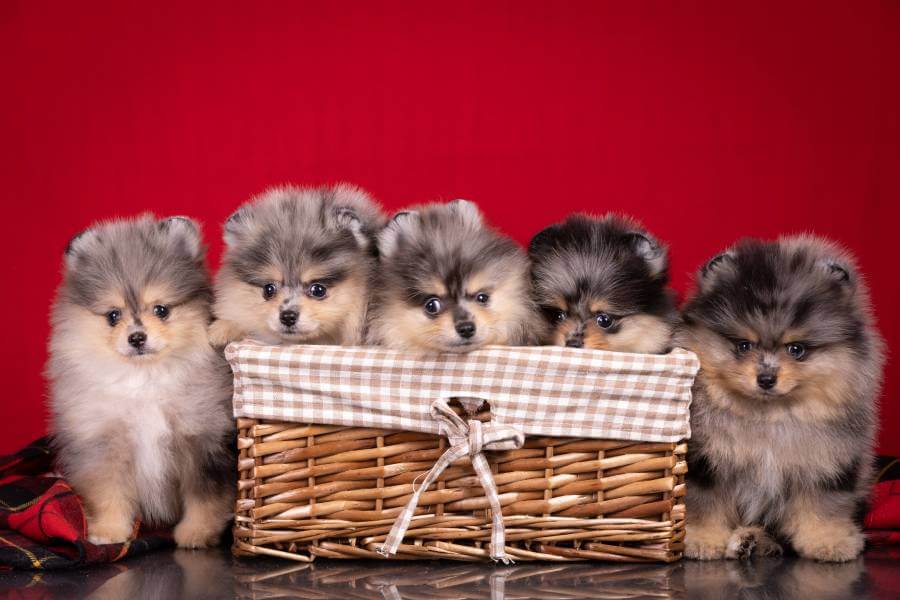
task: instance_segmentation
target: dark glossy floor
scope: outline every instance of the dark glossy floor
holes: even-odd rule
[[[688,561],[673,565],[563,564],[543,563],[496,567],[484,564],[376,562],[320,560],[308,565],[273,559],[235,560],[224,550],[190,552],[166,550],[113,565],[81,571],[42,573],[0,572],[0,597],[30,598],[165,599],[239,598],[256,599],[295,598],[318,599],[323,598],[445,599],[478,598],[502,599],[631,598],[781,599],[900,598],[900,552],[871,551],[854,563],[834,565],[791,558],[760,560],[746,563],[730,562],[698,563]]]

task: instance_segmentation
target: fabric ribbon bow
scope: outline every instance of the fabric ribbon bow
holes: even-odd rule
[[[431,415],[440,422],[441,432],[447,436],[450,446],[438,460],[428,474],[420,487],[414,489],[412,496],[392,527],[384,543],[376,549],[381,555],[388,556],[395,554],[407,530],[421,495],[440,475],[453,462],[468,455],[490,505],[492,514],[491,559],[507,564],[513,561],[505,555],[505,537],[501,507],[496,486],[487,460],[481,450],[507,450],[520,448],[524,442],[524,434],[512,426],[485,424],[475,419],[465,421],[453,411],[445,398],[432,402]]]

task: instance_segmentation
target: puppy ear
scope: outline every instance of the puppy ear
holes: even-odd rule
[[[828,259],[821,262],[821,266],[832,280],[837,282],[842,285],[852,286],[855,282],[855,277],[851,266],[835,259]]]
[[[464,199],[456,199],[447,204],[449,209],[455,214],[462,218],[463,222],[468,226],[474,228],[479,228],[483,226],[483,218],[479,209],[475,203]]]
[[[98,235],[96,231],[92,229],[86,229],[76,234],[69,240],[64,253],[64,257],[67,268],[73,268],[76,264],[79,258],[96,240]]]
[[[391,257],[395,252],[403,235],[408,235],[419,225],[419,214],[415,211],[404,211],[396,214],[385,226],[378,235],[377,243],[379,254],[384,257]]]
[[[193,220],[184,216],[174,216],[161,220],[158,225],[161,231],[167,235],[181,250],[183,253],[193,259],[199,258],[203,254],[202,239],[199,225]]]
[[[247,229],[252,220],[252,207],[248,204],[244,204],[237,209],[226,221],[223,228],[223,238],[227,246],[232,247],[238,244],[243,234]]]
[[[531,240],[528,247],[528,252],[529,256],[533,257],[545,252],[555,246],[561,229],[559,225],[551,225],[536,234]]]
[[[369,246],[370,241],[363,229],[362,223],[358,215],[355,210],[349,207],[336,207],[334,210],[334,220],[338,229],[350,231],[354,236],[359,246],[364,249]]]
[[[713,257],[702,266],[697,277],[701,291],[706,291],[710,289],[719,278],[722,275],[732,270],[734,266],[734,256],[733,252],[729,250]]]
[[[656,277],[665,274],[668,269],[668,256],[665,248],[656,241],[653,237],[646,233],[642,232],[631,232],[628,234],[629,242],[634,252],[645,261],[652,277]]]

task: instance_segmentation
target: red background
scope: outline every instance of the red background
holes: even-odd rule
[[[369,189],[391,210],[413,202],[464,197],[478,201],[490,219],[522,243],[545,225],[574,210],[630,212],[671,245],[674,283],[683,292],[699,263],[741,235],[767,236],[809,230],[836,238],[854,250],[870,280],[881,327],[892,347],[900,341],[897,234],[900,191],[900,2],[723,3],[713,2],[460,2],[194,3],[0,1],[0,183],[3,191],[2,286],[4,388],[0,410],[0,451],[11,450],[43,432],[47,315],[66,241],[95,219],[147,211],[195,216],[204,223],[213,267],[219,263],[220,224],[241,201],[271,184],[352,181]],[[883,402],[882,451],[900,452],[897,361],[889,364]]]

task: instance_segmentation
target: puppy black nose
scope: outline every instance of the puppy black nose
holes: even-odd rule
[[[584,344],[582,339],[576,338],[567,339],[565,344],[567,347],[578,348],[582,348]]]
[[[138,349],[142,348],[145,344],[147,339],[147,335],[143,332],[134,332],[128,336],[128,343],[133,347]]]
[[[280,313],[280,322],[286,326],[290,327],[294,325],[297,321],[299,316],[297,312],[292,310],[285,310]]]
[[[470,338],[474,335],[476,331],[476,327],[473,321],[460,321],[455,324],[455,329],[459,336],[466,339]]]
[[[759,387],[765,390],[769,390],[775,386],[777,382],[777,376],[773,374],[768,374],[764,373],[757,376],[757,383]]]

